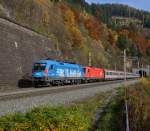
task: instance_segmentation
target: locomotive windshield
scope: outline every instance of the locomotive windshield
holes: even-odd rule
[[[40,64],[42,63],[37,63],[35,64],[34,65],[34,71],[41,71],[45,70],[46,66],[46,63],[42,64],[44,63]]]

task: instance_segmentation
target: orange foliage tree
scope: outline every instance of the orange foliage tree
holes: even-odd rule
[[[77,12],[75,12],[70,8],[64,5],[60,5],[62,6],[60,7],[62,11],[64,20],[64,23],[66,28],[70,33],[72,37],[73,45],[71,46],[76,47],[81,47],[84,42],[84,37],[82,35],[81,31],[80,31],[78,26],[77,23],[78,19],[76,18],[79,18]]]
[[[139,50],[139,51],[142,55],[146,55],[147,47],[148,49],[149,45],[148,43],[142,35],[135,32],[131,32],[130,31],[129,36],[134,42],[137,46]]]
[[[117,31],[119,36],[123,36],[121,35],[125,36],[129,37],[128,38],[132,40],[133,44],[137,47],[140,54],[145,55],[146,55],[147,49],[149,46],[148,41],[145,40],[144,36],[141,36],[143,35],[139,33],[134,31],[130,31],[126,29],[121,29]]]
[[[87,17],[86,19],[85,17],[84,24],[85,28],[88,30],[89,34],[92,38],[96,40],[100,40],[100,39],[101,25],[98,20],[95,19],[91,17]]]

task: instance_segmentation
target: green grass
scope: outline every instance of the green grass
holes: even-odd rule
[[[101,120],[99,124],[99,129],[98,127],[97,131],[121,131],[123,127],[123,120],[124,116],[123,111],[124,101],[123,96],[123,92],[124,91],[120,90],[119,91],[115,97],[113,98],[106,111],[103,115]]]
[[[100,94],[94,97],[84,100],[73,103],[75,104],[70,105],[53,107],[51,106],[44,106],[35,108],[32,110],[26,113],[18,113],[10,115],[8,115],[0,117],[0,131],[3,130],[14,130],[21,131],[19,130],[27,131],[31,130],[34,131],[38,131],[42,130],[46,131],[50,130],[57,131],[85,131],[89,129],[91,125],[91,122],[93,114],[97,109],[101,105],[103,104],[105,100],[110,94],[110,92],[106,93]]]

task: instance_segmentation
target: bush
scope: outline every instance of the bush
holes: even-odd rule
[[[149,98],[150,100],[150,78],[142,78],[139,83],[134,86],[130,88],[129,89],[129,118],[130,126],[130,130],[135,131],[148,131],[150,128],[150,103]]]
[[[88,130],[91,124],[91,118],[93,114],[102,103],[103,105],[104,100],[111,94],[109,93],[102,93],[104,94],[97,95],[94,97],[78,102],[77,103],[70,106],[64,107],[66,106],[59,106],[55,107],[49,106],[43,106],[35,108],[32,110],[26,113],[18,113],[11,115],[0,117],[0,131],[6,130],[18,131],[22,130],[27,131],[31,130],[33,131],[37,131],[41,130],[46,131],[52,130],[53,131],[83,131]]]

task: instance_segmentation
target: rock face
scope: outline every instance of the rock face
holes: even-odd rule
[[[48,53],[52,51],[53,49],[53,44],[49,42],[48,38],[39,34],[36,33],[23,27],[8,21],[0,18],[0,85],[17,85],[18,81],[25,75],[28,73],[31,74],[33,62],[40,59],[44,59],[52,56],[48,56]]]

